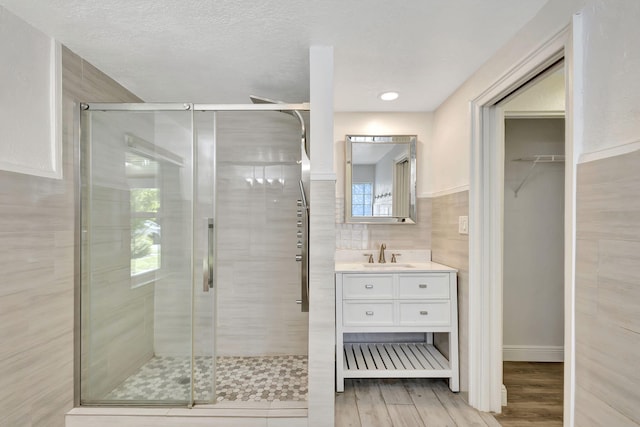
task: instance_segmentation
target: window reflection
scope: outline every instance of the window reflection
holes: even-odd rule
[[[157,184],[158,162],[149,158],[133,153],[126,153],[126,170],[130,193],[131,243],[131,276],[137,276],[157,270],[161,267],[161,222],[159,216],[161,205],[160,191]]]
[[[372,216],[372,204],[373,182],[366,182],[364,183],[354,183],[352,186],[352,216]]]

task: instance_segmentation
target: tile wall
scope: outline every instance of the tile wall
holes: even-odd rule
[[[637,228],[640,221],[640,168],[640,151],[581,164],[577,168],[576,235],[575,343],[576,381],[575,426],[599,425],[640,426],[640,389],[640,372],[637,368],[637,362],[640,358],[640,257],[640,233]]]
[[[469,216],[469,191],[465,191],[432,198],[432,234],[431,239],[432,260],[458,269],[458,309],[459,343],[460,387],[462,392],[468,391],[468,346],[469,338],[468,334],[469,292],[469,248],[468,235],[462,235],[458,233],[458,216]],[[442,351],[447,349],[447,334],[436,335],[435,343]]]
[[[386,244],[388,250],[399,249],[429,249],[431,245],[432,198],[417,198],[417,223],[410,225],[373,225],[345,223],[345,216],[344,212],[345,206],[344,198],[337,198],[335,219],[336,225],[336,249],[368,249],[377,250],[382,243]]]
[[[309,356],[308,360],[309,378],[309,427],[326,427],[333,426],[335,389],[335,282],[334,278],[335,256],[335,241],[334,237],[335,221],[335,203],[336,197],[334,181],[317,181],[311,180],[311,190],[312,212],[310,218],[310,267]]]
[[[218,113],[217,157],[218,165],[218,190],[217,225],[218,253],[216,350],[218,355],[227,356],[276,355],[306,355],[308,350],[308,313],[303,313],[296,301],[301,298],[300,264],[295,261],[297,236],[297,201],[300,197],[300,166],[296,163],[300,158],[300,125],[296,119],[286,114],[244,112],[240,113]]]

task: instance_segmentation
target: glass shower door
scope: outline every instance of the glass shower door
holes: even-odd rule
[[[196,257],[194,253],[194,178],[192,111],[133,111],[122,105],[106,111],[83,111],[81,119],[81,181],[82,185],[81,228],[81,400],[81,404],[191,404],[193,371],[192,324],[193,286]]]
[[[297,222],[301,220],[297,212],[301,174],[301,124],[291,115],[267,111],[228,111],[215,113],[216,181],[216,281],[215,286],[217,319],[215,323],[216,381],[215,402],[248,406],[249,401],[261,405],[286,401],[305,406],[307,395],[308,313],[301,312],[300,263],[295,260],[300,251]],[[211,112],[202,114],[211,117]]]
[[[215,304],[217,269],[216,263],[217,251],[216,243],[217,225],[215,219],[215,178],[216,156],[215,143],[216,113],[195,112],[194,117],[194,127],[196,152],[195,161],[197,174],[195,180],[195,207],[194,224],[195,270],[193,290],[193,345],[194,363],[193,368],[194,390],[194,401],[198,404],[210,404],[215,402],[215,373],[216,369],[215,348]]]
[[[189,104],[100,104],[81,113],[81,292],[80,404],[191,406],[197,404],[240,402],[242,408],[249,402],[297,401],[302,408],[307,398],[308,313],[301,312],[301,265],[296,260],[301,248],[299,200],[301,176],[301,124],[291,116],[272,111],[193,111]]]

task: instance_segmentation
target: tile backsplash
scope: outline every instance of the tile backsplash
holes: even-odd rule
[[[367,224],[348,224],[344,222],[344,208],[345,202],[344,198],[336,198],[336,225],[335,229],[336,237],[336,249],[369,249],[369,242],[370,232]]]
[[[389,248],[416,249],[430,249],[431,243],[431,207],[432,203],[430,198],[417,198],[417,223],[409,225],[365,224],[352,224],[344,222],[345,198],[336,198],[336,249],[376,249],[384,242]]]

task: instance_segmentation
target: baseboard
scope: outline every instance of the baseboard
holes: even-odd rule
[[[503,361],[520,361],[543,362],[564,362],[564,346],[533,346],[511,345],[503,345]]]
[[[502,389],[501,398],[501,406],[507,406],[508,402],[507,395],[507,390],[505,385],[503,383],[502,386],[501,391]]]

